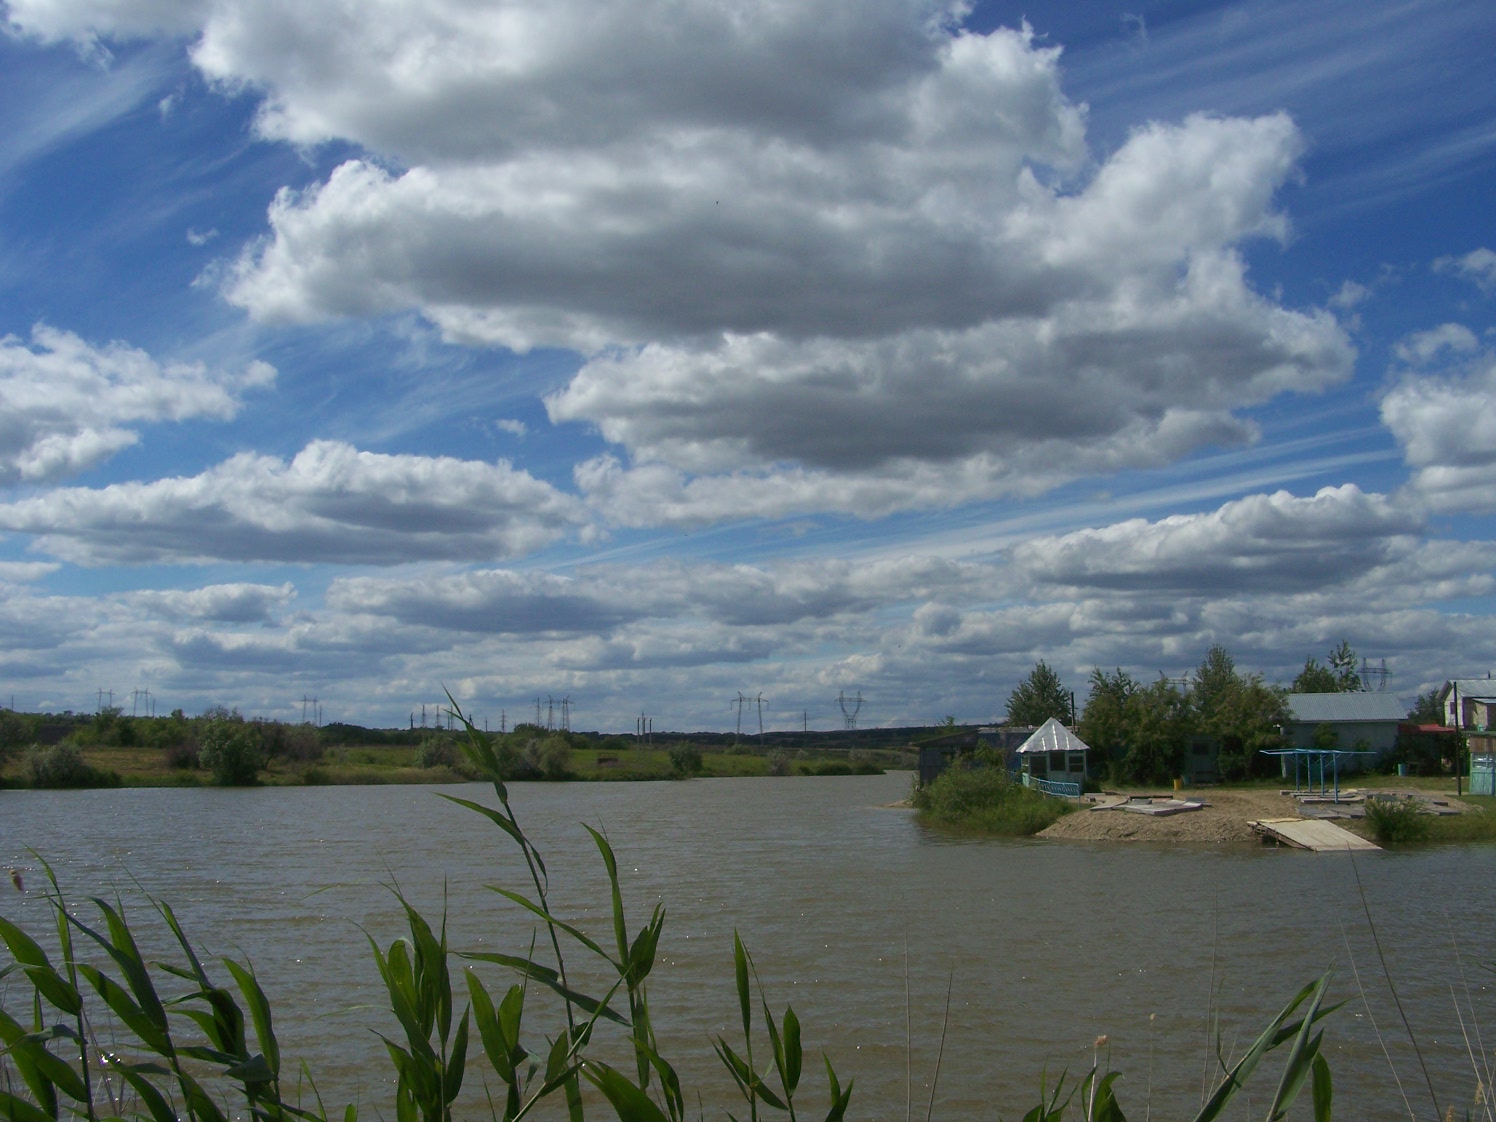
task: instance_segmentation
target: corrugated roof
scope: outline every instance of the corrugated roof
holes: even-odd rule
[[[1345,692],[1341,693],[1311,693],[1289,694],[1288,705],[1293,722],[1318,724],[1323,723],[1380,721],[1403,722],[1407,720],[1407,707],[1395,694],[1382,692]]]
[[[1042,725],[1020,746],[1015,750],[1019,753],[1032,753],[1054,751],[1089,751],[1089,747],[1055,718],[1051,718]]]
[[[1474,679],[1458,679],[1447,681],[1440,691],[1441,700],[1448,697],[1452,687],[1458,687],[1460,699],[1489,700],[1496,699],[1496,681],[1489,677]]]

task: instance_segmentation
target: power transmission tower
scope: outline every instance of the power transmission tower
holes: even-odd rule
[[[762,712],[763,713],[764,700],[761,692],[759,692],[754,699],[758,712],[759,738],[760,746],[762,747],[764,732]]]
[[[507,711],[501,708],[501,735],[506,734],[507,732]]]
[[[560,703],[561,709],[561,727],[563,731],[570,732],[570,701],[569,694],[561,699]]]
[[[535,724],[538,729],[542,727],[541,708],[541,702],[538,695],[535,700]]]
[[[1386,689],[1390,673],[1387,667],[1385,658],[1380,659],[1378,666],[1372,666],[1367,659],[1363,657],[1360,675],[1363,691],[1373,691],[1372,681],[1376,681],[1375,692],[1382,692]]]
[[[736,704],[737,710],[737,721],[735,737],[735,744],[741,739],[741,728],[743,708],[745,704],[749,703],[751,699],[747,698],[740,690],[734,702],[730,702],[730,707]]]
[[[844,729],[849,730],[856,730],[858,716],[864,700],[859,690],[853,698],[848,698],[843,692],[839,691],[838,703],[844,717]]]

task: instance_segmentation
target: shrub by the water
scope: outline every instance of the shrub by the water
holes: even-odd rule
[[[572,749],[563,735],[553,735],[540,742],[532,742],[533,753],[527,753],[530,757],[532,765],[544,778],[555,781],[569,778],[571,774]]]
[[[48,747],[35,746],[27,755],[27,767],[32,786],[39,788],[81,788],[118,786],[120,781],[114,773],[95,768],[86,763],[82,750],[76,745],[65,741]]]
[[[446,736],[435,734],[424,737],[416,748],[415,765],[423,769],[454,765],[457,753],[453,742]]]
[[[168,745],[163,751],[165,761],[168,767],[174,770],[184,770],[199,767],[199,746],[194,740],[188,739]]]
[[[266,757],[259,738],[254,729],[241,720],[227,717],[208,721],[200,739],[199,759],[201,766],[213,772],[215,783],[224,786],[238,786],[253,785],[266,762]]]
[[[1430,818],[1411,799],[1370,799],[1365,803],[1366,819],[1374,838],[1379,844],[1392,845],[1426,840],[1429,836]]]
[[[702,770],[703,762],[701,750],[696,746],[688,744],[682,744],[670,747],[668,752],[672,773],[680,777],[689,777],[698,773]]]
[[[768,754],[766,760],[769,775],[779,777],[791,775],[791,758],[788,753],[781,750],[775,750]]]
[[[959,768],[951,767],[926,786],[916,788],[911,798],[913,805],[927,818],[936,822],[1001,836],[1027,836],[1041,831],[1075,808],[1070,803],[1032,790],[1013,780],[1005,769],[994,767]]]
[[[853,774],[853,768],[849,762],[837,760],[797,765],[799,772],[804,775],[827,776],[847,776]]]

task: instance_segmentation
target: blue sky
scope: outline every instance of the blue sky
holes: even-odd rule
[[[1244,667],[1281,681],[1343,639],[1389,668],[1399,694],[1496,668],[1496,189],[1496,15],[1481,3],[958,4],[908,0],[753,3],[394,2],[373,8],[235,0],[0,0],[0,588],[0,703],[80,711],[148,689],[157,711],[221,704],[292,719],[313,694],[326,718],[393,725],[450,689],[482,719],[531,715],[535,696],[572,697],[574,728],[730,728],[736,693],[765,694],[767,722],[838,727],[837,693],[862,691],[864,724],[989,720],[1040,657],[1081,693],[1092,666],[1177,676],[1222,642]]]

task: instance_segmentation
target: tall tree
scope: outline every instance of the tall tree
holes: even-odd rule
[[[1215,738],[1218,749],[1217,759],[1222,778],[1230,780],[1245,778],[1264,763],[1258,752],[1282,745],[1281,727],[1287,719],[1286,692],[1280,687],[1265,684],[1261,674],[1244,675],[1237,671],[1232,657],[1219,645],[1210,649],[1195,673],[1190,701],[1195,714],[1195,730]]]
[[[1413,707],[1408,715],[1410,721],[1420,724],[1433,724],[1444,725],[1445,713],[1439,697],[1440,689],[1436,687],[1423,694],[1419,694]]]
[[[1347,640],[1343,641],[1328,653],[1328,665],[1322,665],[1312,656],[1307,657],[1303,668],[1292,684],[1291,693],[1314,693],[1357,692],[1363,688],[1358,669],[1358,656]]]
[[[1007,718],[1010,725],[1038,726],[1053,717],[1067,723],[1071,719],[1071,695],[1065,688],[1057,672],[1040,659],[1028,676],[1014,688],[1007,701]]]
[[[1363,687],[1359,672],[1357,654],[1347,640],[1342,640],[1340,644],[1329,653],[1328,659],[1329,667],[1335,675],[1340,692],[1359,692]]]
[[[1119,668],[1110,676],[1098,667],[1093,670],[1089,680],[1090,690],[1080,722],[1079,735],[1093,749],[1105,755],[1126,747],[1128,731],[1126,709],[1128,698],[1140,687],[1136,680]]]
[[[1193,676],[1191,698],[1203,725],[1208,727],[1215,721],[1218,710],[1228,703],[1232,695],[1239,688],[1240,680],[1232,657],[1223,646],[1216,644],[1209,649]]]
[[[1123,762],[1124,769],[1134,780],[1145,783],[1164,783],[1179,774],[1191,729],[1192,719],[1188,695],[1162,676],[1152,684],[1137,689],[1129,696],[1125,709],[1128,750]]]
[[[1338,692],[1338,682],[1333,671],[1319,663],[1313,656],[1308,656],[1303,668],[1291,684],[1291,693],[1329,693]]]

